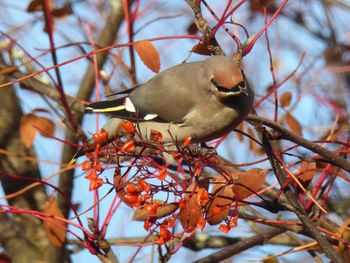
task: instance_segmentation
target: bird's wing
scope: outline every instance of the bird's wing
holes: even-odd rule
[[[157,114],[152,113],[134,109],[134,105],[130,105],[131,102],[128,96],[116,99],[104,101],[94,102],[85,107],[85,112],[89,113],[102,113],[110,115],[117,118],[134,121],[143,121],[152,120],[160,122],[168,122],[160,118],[159,118]]]
[[[156,114],[159,118],[171,123],[182,123],[188,113],[196,107],[199,103],[203,103],[204,94],[208,91],[205,86],[206,82],[205,72],[201,68],[201,62],[195,62],[178,65],[160,73],[150,80],[131,92],[130,98],[136,109],[140,110],[142,112]]]
[[[186,119],[186,115],[192,111],[201,103],[205,100],[208,90],[207,86],[210,85],[209,78],[201,65],[202,61],[177,65],[158,74],[147,82],[138,86],[130,91],[129,95],[115,100],[95,102],[86,107],[86,112],[99,112],[108,114],[124,119],[142,121],[149,120],[161,122],[178,123],[182,123]]]

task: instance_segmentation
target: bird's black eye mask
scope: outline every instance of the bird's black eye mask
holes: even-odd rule
[[[243,94],[247,96],[248,94],[247,88],[246,85],[246,81],[242,81],[240,82],[236,85],[229,89],[221,86],[212,78],[211,81],[212,84],[216,87],[219,92],[224,93],[230,96],[242,96]]]

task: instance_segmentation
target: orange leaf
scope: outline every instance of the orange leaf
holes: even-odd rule
[[[162,133],[156,130],[151,130],[150,136],[150,140],[155,142],[160,143],[163,139],[163,137]]]
[[[30,148],[31,147],[37,131],[33,126],[35,123],[37,116],[33,114],[27,114],[29,115],[24,115],[21,120],[19,130],[20,128],[20,137],[22,141],[26,148]]]
[[[90,180],[89,192],[90,191],[97,190],[99,187],[103,185],[103,180],[100,178],[95,178],[97,179]]]
[[[157,212],[158,207],[159,209],[160,204],[155,202],[151,203],[149,203],[144,206],[143,208],[146,212],[148,215],[152,216],[156,216]]]
[[[243,135],[240,133],[236,132],[235,134],[238,140],[241,142],[243,141]],[[242,131],[244,131],[244,122],[243,122],[235,129]]]
[[[285,92],[282,94],[281,95],[279,98],[279,102],[282,107],[286,107],[289,106],[292,98],[292,96],[291,92],[287,91],[288,92]]]
[[[125,142],[121,148],[121,151],[124,152],[133,153],[135,150],[135,142],[132,140],[128,140],[130,141]]]
[[[187,147],[191,144],[192,140],[192,137],[188,136],[186,136],[183,143],[183,147]]]
[[[222,224],[219,226],[219,230],[226,234],[231,230],[231,227],[226,224]]]
[[[139,41],[133,44],[137,53],[144,64],[151,70],[156,73],[158,73],[160,69],[160,57],[158,52],[154,45],[149,41]]]
[[[131,183],[127,183],[129,184],[126,184],[125,189],[127,193],[131,194],[135,194],[139,193],[139,192],[136,185]]]
[[[215,183],[211,192],[214,196],[212,200],[209,204],[206,217],[208,224],[213,225],[219,224],[222,221],[228,216],[229,212],[230,204],[233,202],[234,198],[234,194],[232,189],[232,185],[226,185],[226,180],[224,177],[220,176],[216,180],[221,182],[223,183]]]
[[[133,194],[135,193],[129,194],[131,193],[127,193],[122,196],[124,197],[121,197],[121,200],[127,205],[131,207],[137,207],[139,206],[141,201],[140,196],[139,194]]]
[[[101,129],[101,131],[94,134],[93,135],[94,142],[100,145],[104,144],[106,143],[108,139],[108,135],[106,131],[103,129]]]
[[[172,237],[172,235],[169,230],[168,230],[164,227],[160,226],[160,237],[161,237],[164,242],[165,240],[165,242],[170,240]]]
[[[163,227],[170,228],[174,226],[176,222],[176,218],[174,217],[169,217],[165,219],[161,224]]]
[[[44,117],[38,116],[36,120],[35,127],[39,129],[39,133],[43,136],[46,137],[50,137],[54,135],[55,129],[55,124],[49,119]]]
[[[162,168],[159,172],[156,177],[161,181],[164,181],[167,175],[167,168],[163,167],[165,168]]]
[[[93,168],[92,162],[90,161],[84,161],[81,165],[82,170],[84,171],[88,171]]]
[[[202,208],[198,206],[197,201],[198,199],[197,194],[195,191],[192,195],[192,191],[196,188],[198,188],[195,183],[192,183],[186,190],[187,193],[182,200],[181,210],[179,214],[179,219],[182,226],[185,231],[188,232],[192,231],[197,225],[198,220],[199,221],[202,214]]]
[[[314,162],[309,162],[303,161],[299,169],[299,174],[298,178],[305,182],[311,181],[313,178],[316,172],[316,163]]]
[[[123,129],[124,130],[129,134],[134,134],[135,132],[135,128],[132,122],[124,120],[123,121],[121,125],[121,126]]]
[[[239,184],[237,184],[234,192],[238,195],[239,200],[242,200],[247,197],[251,195],[260,190],[265,181],[267,173],[267,170],[263,170],[258,168],[252,168],[252,169],[246,172],[240,173]]]
[[[196,223],[196,225],[202,232],[205,227],[206,225],[206,221],[207,222],[205,218],[201,217],[199,217]]]
[[[45,231],[47,234],[50,241],[53,245],[57,247],[62,248],[63,245],[65,240],[66,234],[66,227],[67,227],[66,223],[55,218],[51,218],[49,217],[44,219],[44,227]],[[55,197],[51,195],[49,200],[45,208],[45,213],[59,218],[64,218],[64,217],[57,204]]]
[[[299,122],[298,121],[291,113],[287,112],[285,116],[286,122],[289,128],[296,134],[302,136],[302,128]]]
[[[209,200],[209,196],[207,190],[204,188],[199,188],[197,196],[197,202],[198,206],[204,206]]]
[[[20,124],[20,135],[21,139],[25,146],[25,147],[29,148],[31,147],[37,133],[38,132],[43,136],[48,137],[53,136],[55,128],[55,127],[54,123],[50,120],[44,117],[39,116],[32,114],[27,114],[22,117]]]

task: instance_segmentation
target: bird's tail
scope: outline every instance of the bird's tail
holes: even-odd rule
[[[121,111],[125,111],[126,108],[124,103],[126,98],[118,98],[120,99],[101,101],[92,103],[85,107],[85,112],[90,113],[99,113],[116,114],[116,113]]]
[[[138,112],[136,115],[136,110],[129,97],[124,97],[113,100],[103,101],[101,101],[92,103],[85,107],[85,112],[90,113],[103,113],[111,115],[114,117],[127,120],[143,120],[142,118],[143,116],[140,117]]]

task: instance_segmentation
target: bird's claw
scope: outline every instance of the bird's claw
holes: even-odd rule
[[[244,94],[244,95],[248,96],[248,91],[246,86],[245,85],[243,86],[239,85],[238,88],[239,86],[239,91],[240,95]]]
[[[184,153],[187,154],[195,155],[199,155],[207,157],[211,157],[217,154],[215,148],[207,146],[206,144],[201,144],[201,146],[197,146],[187,147],[184,149]]]

